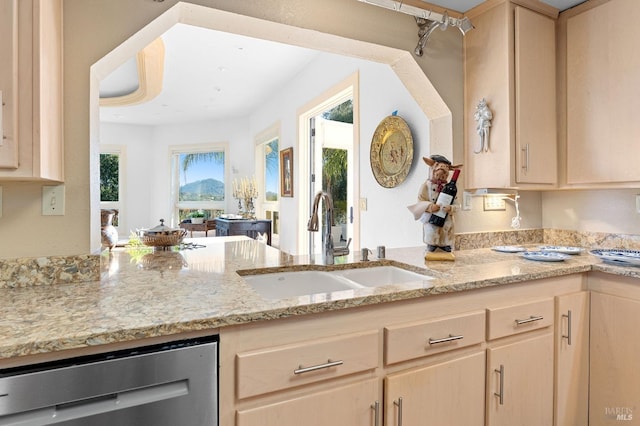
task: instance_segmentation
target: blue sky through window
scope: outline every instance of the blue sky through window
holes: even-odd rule
[[[181,186],[185,184],[212,178],[224,183],[224,163],[211,159],[198,159],[191,163],[186,173],[180,169],[180,184]],[[180,166],[182,165],[185,157],[190,153],[183,153],[179,155]],[[225,155],[222,152],[221,155]]]

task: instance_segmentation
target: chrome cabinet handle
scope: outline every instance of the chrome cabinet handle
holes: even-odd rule
[[[500,377],[499,384],[499,392],[494,394],[495,397],[496,395],[499,399],[499,403],[500,405],[504,405],[504,365],[500,365],[500,369],[494,369],[495,372],[499,373]]]
[[[529,144],[525,144],[525,147],[521,149],[524,153],[525,158],[523,163],[522,168],[524,170],[525,174],[528,172],[529,162]]]
[[[399,397],[397,401],[393,401],[394,405],[396,405],[398,408],[398,413],[397,420],[398,418],[397,426],[402,426],[402,416],[403,402],[403,398],[401,397]]]
[[[564,313],[562,316],[563,318],[567,318],[567,333],[566,335],[562,335],[562,338],[566,338],[567,339],[567,343],[569,346],[572,345],[572,311],[568,310],[566,316]]]
[[[515,319],[516,325],[520,325],[532,322],[539,321],[544,319],[543,316],[530,316],[529,318],[525,319]]]
[[[455,335],[449,334],[449,336],[444,338],[436,339],[429,338],[428,341],[429,345],[444,343],[462,339],[465,337],[462,335]]]
[[[298,369],[294,370],[293,374],[301,374],[322,369],[328,368],[341,365],[343,364],[343,360],[332,361],[329,359],[326,363],[308,367],[303,367],[301,364]]]
[[[374,404],[371,405],[371,407],[374,411],[374,426],[379,426],[379,411],[380,405],[379,401],[375,401]]]

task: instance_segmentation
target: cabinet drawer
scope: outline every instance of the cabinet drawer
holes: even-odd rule
[[[476,311],[444,318],[440,318],[430,321],[393,326],[385,328],[385,364],[391,364],[480,343],[484,341],[485,325],[485,311]]]
[[[515,305],[504,306],[487,309],[487,340],[490,340],[547,327],[553,324],[554,305],[553,298],[547,298]]]
[[[376,368],[378,363],[378,330],[370,331],[270,348],[241,353],[236,356],[238,392],[239,399],[329,379]]]

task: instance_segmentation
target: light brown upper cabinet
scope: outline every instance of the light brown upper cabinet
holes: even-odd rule
[[[63,71],[62,42],[62,0],[0,0],[0,91],[2,95],[2,113],[0,117],[2,124],[2,138],[0,142],[0,180],[43,181],[64,181],[63,158],[63,115],[62,92]]]
[[[555,20],[558,10],[536,2],[536,11],[518,5],[511,1],[494,1],[481,4],[467,13],[476,28],[464,37],[465,111],[465,172],[467,188],[504,188],[555,189],[557,182],[556,61]],[[474,114],[481,99],[486,100],[493,114],[488,141],[481,147]],[[518,4],[534,3],[518,0]]]
[[[637,52],[637,45],[640,38],[640,27],[636,24],[640,18],[640,3],[636,0],[611,0],[567,19],[567,184],[579,186],[601,185],[614,186],[632,186],[640,181],[640,168],[638,162],[640,151],[640,120],[637,115],[640,110],[640,56]]]

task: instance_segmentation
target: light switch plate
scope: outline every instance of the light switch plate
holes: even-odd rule
[[[637,194],[636,197],[636,211],[639,215],[640,213],[640,194]]]
[[[360,198],[359,202],[359,206],[361,211],[366,211],[367,209],[367,198]]]
[[[464,211],[468,211],[472,210],[472,195],[471,193],[467,191],[463,191],[463,201],[462,210]]]
[[[42,215],[64,215],[65,201],[65,194],[64,185],[59,185],[55,186],[42,186]]]
[[[3,195],[2,188],[0,185],[0,219],[2,216],[3,199]]]

